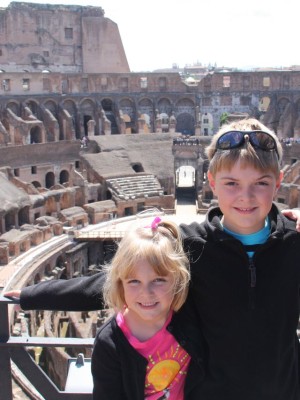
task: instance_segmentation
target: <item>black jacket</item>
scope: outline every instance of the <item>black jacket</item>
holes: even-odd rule
[[[94,386],[93,397],[96,400],[144,400],[145,381],[146,375],[147,360],[132,347],[117,324],[114,317],[101,327],[96,335],[92,361],[92,370]],[[182,347],[186,347],[192,357],[187,373],[184,391],[186,400],[199,400],[197,387],[201,382],[203,375],[202,361],[198,357],[194,350],[186,341],[181,339],[180,333],[177,338]]]
[[[271,223],[271,234],[267,242],[257,248],[251,265],[244,246],[240,242],[224,232],[220,224],[221,213],[218,208],[210,209],[205,222],[201,224],[181,225],[184,246],[190,258],[192,278],[188,299],[173,323],[173,329],[194,323],[195,332],[187,335],[190,342],[203,344],[206,368],[207,373],[203,382],[198,388],[199,400],[299,400],[299,346],[296,334],[299,317],[300,235],[294,229],[295,224],[281,215],[274,205],[269,215]],[[85,310],[102,308],[101,289],[103,277],[99,274],[89,278],[78,278],[63,282],[56,281],[23,289],[21,297],[21,306],[26,309],[37,308]],[[198,326],[201,330],[203,338],[199,340]]]

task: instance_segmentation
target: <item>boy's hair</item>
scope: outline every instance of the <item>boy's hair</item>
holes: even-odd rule
[[[110,264],[104,266],[106,273],[106,280],[103,290],[103,295],[105,303],[116,311],[123,311],[125,302],[122,280],[134,275],[134,272],[137,262],[142,260],[148,262],[159,276],[165,276],[170,273],[173,279],[174,284],[173,288],[174,292],[174,298],[171,307],[176,312],[183,304],[187,295],[190,276],[188,259],[183,249],[180,233],[177,225],[170,221],[161,221],[156,224],[155,228],[151,227],[136,227],[128,232],[119,244],[118,249]]]
[[[243,166],[249,165],[261,171],[272,171],[277,178],[280,173],[280,167],[282,156],[282,147],[275,133],[273,132],[260,122],[253,118],[249,118],[233,122],[224,126],[214,135],[210,144],[205,150],[209,160],[209,171],[214,177],[218,171],[225,169],[230,170],[237,161],[240,160]],[[233,149],[223,150],[216,149],[217,141],[224,133],[231,131],[254,131],[256,130],[260,130],[267,133],[273,137],[277,147],[277,151],[267,151],[253,147],[249,140],[245,140],[242,146]]]

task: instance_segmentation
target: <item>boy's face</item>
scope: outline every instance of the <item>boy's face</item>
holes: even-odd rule
[[[264,172],[257,170],[251,166],[241,167],[240,160],[229,170],[219,170],[214,177],[208,171],[208,177],[210,185],[219,202],[219,206],[223,214],[223,225],[230,230],[239,234],[249,234],[257,232],[264,227],[266,217],[271,209],[272,201],[280,185],[282,178],[282,171],[277,179],[273,172]]]

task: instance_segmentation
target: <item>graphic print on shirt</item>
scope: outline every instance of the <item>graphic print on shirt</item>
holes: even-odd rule
[[[161,399],[161,394],[163,399],[172,398],[172,387],[176,393],[182,391],[177,387],[183,385],[184,379],[190,359],[190,357],[186,351],[177,343],[175,347],[172,345],[169,351],[161,353],[158,351],[154,354],[148,355],[148,362],[145,385],[145,397],[152,399]],[[159,398],[153,395],[160,393]]]

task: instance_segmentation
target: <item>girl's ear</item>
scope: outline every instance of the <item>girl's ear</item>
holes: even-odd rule
[[[209,183],[209,184],[213,192],[215,191],[215,181],[213,177],[213,176],[210,171],[207,172],[207,176]]]

